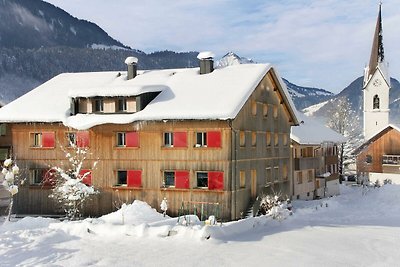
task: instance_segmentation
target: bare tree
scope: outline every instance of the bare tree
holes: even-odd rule
[[[358,117],[355,112],[352,108],[350,103],[347,97],[341,97],[336,99],[329,111],[330,116],[327,121],[327,126],[346,137],[348,140],[340,145],[339,154],[339,172],[342,176],[344,172],[344,165],[354,161],[354,156],[350,153],[361,143],[361,125]]]
[[[10,193],[10,202],[8,208],[7,222],[8,220],[9,222],[11,218],[12,208],[13,210],[14,197],[18,192],[19,184],[23,184],[24,180],[19,176],[19,168],[16,163],[17,162],[13,161],[10,157],[4,161],[2,170],[0,176],[0,181],[2,181],[2,184],[5,189]]]

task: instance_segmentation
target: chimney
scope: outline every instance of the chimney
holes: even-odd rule
[[[127,57],[125,61],[125,64],[127,64],[127,72],[128,72],[127,76],[127,80],[129,80],[135,78],[137,74],[137,65],[138,59],[135,57]]]
[[[214,64],[213,59],[215,56],[215,54],[209,51],[204,51],[206,52],[200,52],[197,57],[199,59],[200,69],[200,74],[207,74],[213,72],[214,68]]]

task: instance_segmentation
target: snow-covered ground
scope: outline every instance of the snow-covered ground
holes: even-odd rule
[[[280,222],[265,216],[210,226],[197,226],[195,217],[189,218],[194,226],[176,226],[177,218],[165,218],[143,202],[136,201],[120,210],[97,219],[88,219],[76,222],[62,222],[52,219],[30,217],[2,224],[0,228],[0,266],[174,266],[339,266],[400,266],[400,185],[386,185],[380,188],[372,188],[365,192],[361,187],[341,186],[341,196],[315,201],[294,201],[295,213],[287,219]]]

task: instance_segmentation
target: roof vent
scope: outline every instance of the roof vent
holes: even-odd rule
[[[203,51],[205,52],[200,52],[197,57],[199,59],[200,69],[200,74],[206,74],[211,73],[214,69],[214,63],[213,59],[215,56],[215,54],[209,51]]]
[[[135,78],[137,75],[137,67],[138,59],[135,57],[127,57],[125,61],[125,64],[127,64],[127,73],[128,71],[127,80],[129,80]]]

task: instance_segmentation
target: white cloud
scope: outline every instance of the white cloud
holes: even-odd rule
[[[316,86],[337,92],[363,73],[363,67],[368,61],[378,6],[378,0],[326,0],[298,1],[294,0],[272,1],[248,1],[208,0],[199,1],[179,0],[166,2],[159,0],[139,1],[121,0],[117,1],[99,0],[47,0],[75,16],[95,22],[116,39],[131,47],[149,52],[168,49],[177,51],[212,50],[220,56],[231,50],[242,56],[250,57],[259,62],[270,62],[277,66],[283,76],[300,85]],[[395,62],[400,56],[400,52],[396,47],[400,38],[396,31],[400,22],[399,7],[396,0],[386,0],[383,5],[384,41],[387,60],[391,62],[390,69],[395,78],[400,71],[400,62]]]

